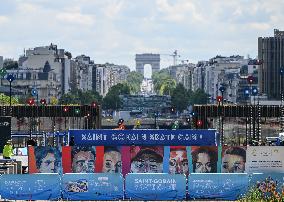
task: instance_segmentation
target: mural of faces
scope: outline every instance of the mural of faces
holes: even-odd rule
[[[246,154],[246,150],[244,148],[240,147],[231,147],[227,148],[224,148],[222,158],[222,167],[221,172],[224,173],[244,173],[245,171]]]
[[[129,172],[136,173],[161,173],[163,170],[163,147],[146,147],[132,146],[131,149],[131,171]]]
[[[95,157],[96,157],[94,148],[92,147],[73,147],[72,150],[72,169],[74,173],[94,173],[95,171]]]
[[[115,147],[105,147],[104,158],[103,164],[103,168],[102,172],[109,173],[121,173],[122,164],[121,161],[121,154],[119,150]]]
[[[172,174],[184,174],[188,175],[189,173],[189,169],[188,162],[187,153],[185,148],[181,148],[179,149],[171,149],[170,153],[169,168],[169,173]]]
[[[61,153],[59,149],[60,148],[48,147],[35,147],[35,151],[36,165],[37,168],[39,173],[59,173],[61,170]]]
[[[205,147],[199,147],[195,148],[192,152],[193,171],[195,173],[216,173],[217,171],[217,160],[218,158],[217,147],[207,147],[203,146]]]

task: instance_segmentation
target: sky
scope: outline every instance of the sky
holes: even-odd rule
[[[180,56],[178,60],[188,60],[193,63],[202,60],[207,60],[217,55],[229,56],[238,54],[244,56],[257,57],[257,37],[264,37],[273,36],[273,29],[284,30],[284,0],[278,0],[144,0],[0,0],[0,54],[6,58],[18,59],[25,49],[41,46],[46,46],[52,43],[72,53],[73,57],[83,54],[90,56],[95,63],[103,63],[107,62],[129,66],[131,70],[135,70],[135,54],[150,53],[161,53],[161,67],[163,68],[173,63],[173,59],[170,55],[176,50]]]

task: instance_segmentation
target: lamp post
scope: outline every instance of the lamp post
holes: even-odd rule
[[[252,87],[252,95],[254,100],[253,105],[253,140],[256,140],[256,138],[259,143],[259,134],[256,134],[256,129],[255,124],[256,120],[255,122],[256,118],[256,111],[255,98],[258,94],[258,90],[257,87]]]
[[[244,90],[244,95],[246,101],[248,97],[249,99],[250,94],[250,90],[247,86]],[[248,144],[250,138],[249,137],[247,125],[248,125],[248,119],[246,116],[246,144]],[[246,103],[248,102],[244,102]]]
[[[220,133],[221,137],[221,145],[225,144],[224,143],[224,119],[223,115],[224,99],[224,93],[226,89],[223,85],[221,86],[220,86],[219,90],[221,93],[222,97],[221,104],[222,108],[221,111],[222,109],[221,114],[221,118],[220,116],[221,120],[221,135]]]
[[[281,103],[281,112],[280,110],[281,114],[281,132],[283,132],[284,128],[284,110],[283,103],[284,105],[283,101],[284,103],[283,87],[282,82],[283,78],[282,78],[284,75],[284,67],[281,67],[280,70],[280,87]]]
[[[156,111],[154,115],[155,127],[156,130],[157,128],[157,122],[158,112]]]
[[[9,74],[6,79],[8,80],[10,87],[10,111],[11,109],[11,101],[12,93],[12,89],[11,85],[12,83],[15,79],[15,77],[11,74]]]

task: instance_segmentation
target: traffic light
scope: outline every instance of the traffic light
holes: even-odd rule
[[[66,114],[69,110],[69,109],[66,105],[63,109],[63,110]]]
[[[32,98],[31,98],[27,100],[27,103],[31,106],[33,106],[35,104],[35,100]]]
[[[249,84],[252,84],[254,80],[253,76],[249,75],[251,76],[248,76],[247,80]]]
[[[202,120],[198,120],[197,122],[197,126],[200,127],[201,127],[203,123]]]
[[[80,109],[79,108],[75,108],[75,114],[78,115],[80,114]]]
[[[171,107],[170,110],[171,113],[175,113],[175,108],[173,107]]]
[[[92,104],[92,107],[96,108],[97,107],[97,103],[96,102],[92,102],[91,106]]]
[[[46,104],[46,100],[45,99],[41,99],[40,102],[43,106],[44,105]]]
[[[222,96],[217,96],[216,99],[218,103],[222,102],[223,98]]]

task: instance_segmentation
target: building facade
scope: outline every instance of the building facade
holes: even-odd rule
[[[280,81],[281,77],[280,72],[280,68],[284,66],[284,31],[280,31],[276,28],[274,31],[274,37],[258,37],[258,58],[262,63],[259,69],[259,81],[260,93],[266,94],[269,100],[276,99],[280,99]],[[283,81],[282,83],[282,90],[283,88]]]

